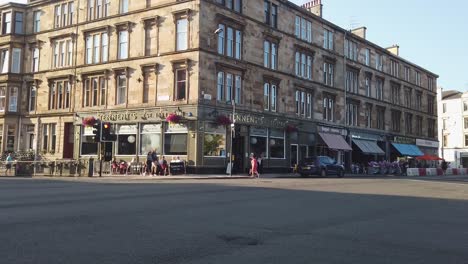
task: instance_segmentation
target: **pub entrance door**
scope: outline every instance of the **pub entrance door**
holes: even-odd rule
[[[234,159],[233,169],[233,173],[244,173],[245,163],[245,159],[244,154],[245,156],[245,138],[244,136],[240,136],[237,132],[234,138],[233,137],[233,142],[232,151]]]

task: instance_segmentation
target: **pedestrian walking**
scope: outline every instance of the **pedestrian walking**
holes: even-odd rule
[[[8,153],[8,155],[6,159],[6,168],[5,175],[8,176],[9,176],[9,172],[11,172],[12,165],[13,159],[11,153]]]
[[[257,160],[258,164],[258,170],[259,174],[263,174],[263,153],[261,154],[260,155]]]
[[[255,178],[260,178],[260,174],[258,172],[258,163],[257,159],[255,155],[254,154],[251,160],[251,177],[253,178],[257,177]]]
[[[153,176],[158,173],[158,169],[159,163],[157,154],[157,150],[155,149],[152,154],[151,156],[152,162],[151,168],[151,172]]]
[[[153,160],[152,162],[152,156],[153,152],[150,150],[147,154],[146,161],[146,165],[145,172],[148,176],[149,175],[151,174],[152,164]]]

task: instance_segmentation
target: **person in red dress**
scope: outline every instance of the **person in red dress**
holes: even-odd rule
[[[251,161],[251,176],[252,178],[256,177],[259,178],[260,176],[260,174],[258,172],[258,164],[256,156],[254,156],[256,155],[252,156]]]

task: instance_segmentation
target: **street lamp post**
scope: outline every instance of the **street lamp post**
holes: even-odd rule
[[[232,100],[232,108],[233,106],[232,113],[232,122],[230,126],[231,128],[231,142],[230,146],[229,163],[230,168],[229,172],[231,178],[232,177],[233,163],[232,152],[233,144],[233,140],[235,137],[235,102],[236,101]]]

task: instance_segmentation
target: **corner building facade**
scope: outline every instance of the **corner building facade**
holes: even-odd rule
[[[263,156],[265,171],[286,171],[307,155],[329,155],[346,164],[381,159],[392,159],[402,154],[393,144],[402,143],[416,145],[417,141],[437,143],[435,88],[438,76],[398,56],[398,47],[383,48],[365,40],[365,28],[347,31],[320,17],[322,6],[319,0],[300,7],[288,1],[194,0],[179,1],[91,0],[60,1],[44,0],[31,0],[26,4],[7,4],[0,7],[2,13],[1,36],[0,103],[1,151],[34,150],[47,158],[84,158],[97,156],[97,144],[92,142],[92,131],[82,125],[82,119],[91,116],[114,123],[118,139],[112,151],[118,159],[143,159],[151,148],[168,157],[179,156],[187,161],[189,172],[225,172],[231,146],[235,171],[245,171],[250,153]],[[182,116],[181,122],[174,124],[166,122],[166,117],[172,113]],[[235,128],[218,123],[225,116],[235,121]],[[436,153],[437,149],[427,146],[426,152]]]

